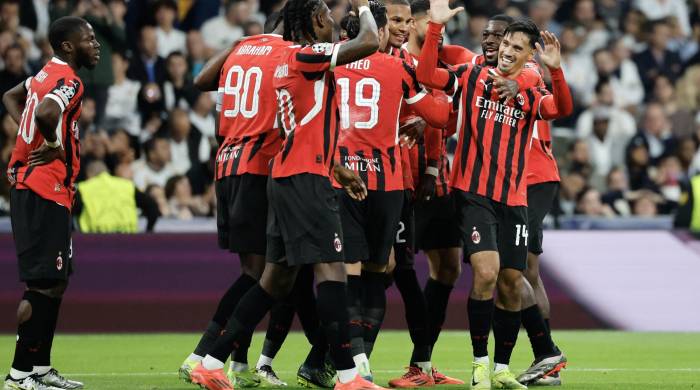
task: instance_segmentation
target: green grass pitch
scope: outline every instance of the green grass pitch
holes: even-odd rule
[[[558,331],[553,335],[570,360],[569,368],[563,372],[564,389],[700,389],[700,333],[633,333],[602,331]],[[177,380],[177,368],[199,339],[196,334],[95,334],[91,335],[59,335],[54,344],[53,363],[60,371],[73,378],[85,381],[87,389],[104,390],[184,390],[197,388]],[[388,380],[401,374],[409,356],[411,344],[406,331],[385,331],[380,334],[371,362],[377,383],[385,385]],[[434,353],[434,364],[447,374],[464,379],[469,379],[471,348],[465,331],[444,331]],[[294,387],[296,369],[308,350],[307,342],[301,333],[292,333],[273,365],[281,377]],[[521,333],[510,367],[517,373],[531,362],[531,353],[526,334]],[[14,336],[4,334],[0,339],[0,365],[5,374],[9,368],[14,348]],[[257,360],[263,335],[258,333],[249,354],[250,363],[254,364]],[[469,387],[454,386],[455,390]]]

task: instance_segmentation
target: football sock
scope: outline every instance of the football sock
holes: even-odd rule
[[[447,285],[431,278],[429,278],[424,289],[424,295],[428,310],[429,332],[429,342],[432,349],[437,341],[445,320],[447,307],[450,295],[453,289],[453,285]]]
[[[494,368],[494,373],[497,373],[501,371],[508,370],[508,364],[495,363]]]
[[[280,349],[291,327],[294,317],[294,307],[290,300],[292,296],[277,304],[272,308],[265,338],[262,350],[262,355],[274,358]]]
[[[34,371],[37,372],[37,366],[42,367],[48,367],[43,374],[44,374],[50,370],[51,362],[51,353],[53,341],[58,319],[60,306],[62,301],[60,298],[49,298],[49,304],[47,308],[46,320],[42,327],[42,341],[37,352]]]
[[[484,356],[478,357],[474,357],[474,362],[487,365],[490,363],[488,355]]]
[[[544,319],[545,324],[547,331],[547,332],[551,333],[550,321],[547,317],[546,319]]]
[[[404,302],[405,316],[413,346],[413,350],[410,362],[414,363],[430,361],[430,353],[431,347],[428,336],[428,310],[425,298],[420,286],[414,269],[398,269],[394,271],[394,280]]]
[[[425,361],[427,362],[412,362],[412,365],[416,367],[420,368],[423,373],[430,374],[432,370],[432,365],[430,361]]]
[[[363,318],[362,311],[362,297],[363,293],[362,288],[362,281],[360,275],[347,275],[347,296],[349,320],[349,333],[351,341],[352,356],[355,356],[364,353],[364,330],[362,322]]]
[[[365,354],[370,357],[383,322],[386,310],[386,294],[384,285],[385,273],[381,272],[367,272],[363,271],[361,277],[363,284],[363,312],[364,338],[364,346]]]
[[[204,368],[208,370],[212,370],[223,369],[224,365],[224,362],[220,360],[209,355],[208,355],[203,358],[203,359],[201,363]]]
[[[263,366],[267,366],[272,367],[273,362],[273,358],[271,358],[261,354],[256,365],[257,370]]]
[[[225,333],[220,336],[216,341],[209,354],[213,357],[222,362],[226,361],[229,354],[240,347],[247,347],[254,331],[256,327],[276,302],[274,298],[270,295],[257,283],[241,299],[232,316],[227,323]]]
[[[208,325],[193,353],[200,356],[205,356],[213,346],[216,340],[220,335],[226,325],[229,318],[238,304],[242,296],[251,288],[257,284],[257,281],[249,275],[242,273],[238,279],[233,283],[220,300],[212,320]]]
[[[487,347],[489,334],[491,327],[494,305],[494,299],[484,300],[476,300],[470,297],[468,301],[468,305],[467,309],[469,322],[470,333],[473,349],[473,356],[478,357],[488,356]]]
[[[355,365],[351,356],[349,332],[348,327],[349,320],[348,315],[346,286],[344,282],[327,281],[319,284],[317,288],[318,293],[317,302],[317,308],[321,325],[326,335],[330,348],[330,352],[331,358],[339,376],[341,375],[341,370],[355,370],[355,374],[352,378],[356,375]]]
[[[195,361],[197,362],[201,362],[203,358],[204,357],[199,355],[192,353],[188,356],[187,360]]]
[[[294,307],[305,335],[310,344],[314,344],[317,337],[321,334],[318,313],[316,309],[316,297],[314,293],[314,274],[313,267],[302,267],[298,274],[292,293]]]
[[[17,339],[15,352],[12,367],[18,375],[21,373],[32,372],[40,349],[43,342],[45,342],[44,334],[47,327],[46,324],[50,319],[50,314],[52,303],[52,299],[45,295],[35,291],[28,290],[24,292],[22,299],[28,301],[30,305],[30,317],[18,325]]]
[[[237,348],[231,352],[231,361],[236,363],[248,365],[248,350],[250,346],[254,329],[248,334],[244,337],[242,337],[239,343]]]
[[[552,340],[538,306],[535,304],[521,311],[521,317],[523,326],[527,332],[535,358],[556,354],[553,341]]]
[[[246,371],[250,368],[249,367],[247,363],[243,363],[232,361],[230,364],[231,370],[234,372],[242,372]]]
[[[516,343],[521,321],[521,311],[512,312],[495,307],[493,317],[493,328],[495,345],[494,362],[508,365],[514,347]]]

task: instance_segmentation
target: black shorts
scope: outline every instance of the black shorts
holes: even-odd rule
[[[341,219],[344,237],[346,262],[354,263],[360,261],[383,265],[387,265],[401,215],[404,195],[402,190],[394,191],[369,191],[366,199],[362,201],[354,201],[345,191],[340,188],[337,192],[339,198]]]
[[[261,255],[265,255],[266,245],[266,229],[268,206],[266,187],[268,177],[263,175],[244,174],[225,177],[215,182],[217,201],[217,226],[219,247],[235,253],[249,253]]]
[[[327,262],[344,262],[343,247],[343,236],[337,196],[331,185],[329,178],[312,174],[299,174],[288,177],[269,180],[267,189],[269,202],[267,233],[267,261],[291,266]]]
[[[415,235],[415,222],[413,198],[413,192],[410,190],[403,190],[403,203],[399,222],[395,234],[393,247],[395,255],[396,267],[400,269],[412,269],[414,265]]]
[[[543,253],[542,245],[543,239],[543,223],[544,219],[551,209],[557,194],[559,187],[559,182],[545,182],[529,186],[527,187],[528,210],[528,226],[529,239],[528,248],[529,252],[538,255]]]
[[[52,201],[44,199],[31,190],[18,189],[12,188],[11,193],[11,223],[19,266],[19,276],[21,281],[46,280],[67,280],[72,272],[71,214],[68,209]]]
[[[416,251],[421,250],[425,251],[429,250],[450,248],[462,246],[462,240],[456,215],[456,211],[453,194],[449,194],[441,197],[433,197],[427,201],[423,201],[415,203]]]
[[[465,261],[467,263],[470,255],[483,251],[498,251],[500,259],[501,268],[510,268],[523,271],[526,267],[528,234],[527,220],[527,206],[509,206],[482,196],[457,190],[454,193],[462,235],[465,245]]]

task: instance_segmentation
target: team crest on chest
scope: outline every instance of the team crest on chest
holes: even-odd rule
[[[522,94],[518,93],[516,97],[516,101],[517,101],[519,105],[523,106],[525,103],[525,99]]]

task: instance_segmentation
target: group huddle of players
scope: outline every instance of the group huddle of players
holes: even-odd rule
[[[538,255],[542,253],[542,223],[556,193],[559,179],[547,121],[571,114],[573,102],[560,66],[560,44],[552,34],[540,31],[532,21],[500,15],[491,18],[482,35],[482,55],[442,43],[443,26],[462,8],[450,9],[448,0],[352,0],[353,11],[341,22],[343,39],[334,41],[336,27],[324,0],[288,0],[281,13],[267,24],[269,33],[245,38],[209,61],[194,83],[204,91],[217,91],[219,149],[216,159],[218,245],[240,256],[242,275],[227,289],[198,344],[179,369],[180,378],[210,390],[224,390],[236,387],[285,386],[271,367],[297,313],[311,348],[297,375],[299,385],[347,390],[382,388],[374,383],[369,360],[386,312],[386,288],[395,282],[403,299],[413,349],[406,374],[389,382],[395,388],[464,384],[461,380],[445,376],[432,365],[432,353],[444,321],[450,293],[461,272],[461,255],[472,268],[473,279],[468,304],[469,329],[473,348],[471,389],[524,389],[528,385],[558,385],[567,360],[551,339],[548,300],[538,272]],[[72,21],[80,26],[66,27],[51,43],[58,55],[36,76],[6,94],[10,112],[21,127],[9,175],[13,183],[13,224],[22,280],[29,285],[19,309],[18,343],[12,370],[5,381],[5,390],[80,388],[83,384],[65,379],[33,355],[53,333],[61,297],[70,271],[70,232],[36,231],[20,221],[41,205],[33,218],[69,220],[78,153],[76,127],[83,87],[74,72],[66,76],[50,67],[94,66],[99,47],[88,23]],[[531,367],[516,377],[507,367],[522,323],[527,331],[535,358]],[[262,354],[254,369],[249,369],[247,355],[253,332],[269,311],[270,321]],[[418,249],[428,254],[430,277],[422,290],[412,264]],[[25,250],[29,236],[49,239],[40,253]],[[456,133],[459,139],[451,168],[447,157],[446,140]],[[486,345],[492,329],[496,343],[492,370]],[[536,53],[550,76],[551,86],[543,82],[544,70],[532,59]],[[229,355],[232,360],[227,374],[223,371]]]

